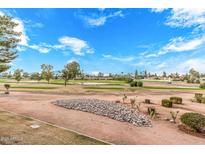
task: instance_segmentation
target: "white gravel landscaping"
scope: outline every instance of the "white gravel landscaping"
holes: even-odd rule
[[[69,109],[79,110],[82,111],[92,113],[99,115],[104,116],[123,122],[128,122],[133,124],[136,126],[152,127],[151,126],[151,122],[148,117],[141,113],[133,109],[129,108],[124,105],[109,101],[94,99],[73,99],[71,100],[58,100],[54,102],[50,102],[53,104]]]

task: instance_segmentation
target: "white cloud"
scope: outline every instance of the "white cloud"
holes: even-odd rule
[[[47,53],[51,50],[48,48],[37,45],[29,45],[29,48],[34,49],[40,52],[41,53]]]
[[[39,28],[41,28],[45,26],[41,23],[37,22],[37,23],[32,24],[32,27]]]
[[[20,40],[19,45],[27,46],[28,44],[29,37],[26,35],[24,23],[20,18],[13,17],[12,21],[18,24],[14,29],[16,32],[20,32],[23,34],[20,36],[21,42]],[[12,16],[10,12],[2,11],[0,11],[0,15],[7,15]]]
[[[67,47],[72,50],[73,53],[77,55],[84,55],[86,53],[94,53],[94,50],[90,47],[89,46],[87,42],[78,38],[77,38],[66,36],[62,37],[59,39],[59,43],[60,42],[62,46],[60,46],[58,45],[54,47],[63,48]]]
[[[167,9],[168,8],[153,8],[152,7],[151,12],[160,13]]]
[[[67,63],[70,63],[76,61],[77,63],[77,60],[76,59],[72,57],[72,58],[67,61]]]
[[[144,57],[148,58],[153,57],[157,57],[157,54],[151,53],[153,54],[149,54]]]
[[[92,75],[97,76],[98,75],[100,71],[95,71],[91,72]]]
[[[205,9],[197,8],[174,8],[173,10],[172,8],[171,14],[168,18],[167,22],[165,24],[172,27],[187,27],[203,25],[205,24]]]
[[[0,16],[3,16],[4,14],[4,12],[0,11]]]
[[[114,60],[122,62],[130,62],[134,60],[135,58],[131,56],[129,57],[117,57],[110,55],[105,55],[103,54],[102,56],[107,59]]]
[[[180,37],[172,39],[171,39],[169,43],[163,47],[162,48],[158,53],[158,55],[163,55],[167,53],[174,52],[181,52],[194,50],[196,49],[205,42],[205,37],[203,36],[201,37],[188,40],[183,39],[185,38]]]
[[[83,16],[82,18],[85,20],[88,25],[93,26],[100,26],[104,25],[109,18],[118,17],[124,17],[124,16],[121,10],[119,11],[117,11],[111,14],[107,15],[105,15],[94,17]]]
[[[205,73],[205,63],[204,59],[196,58],[192,59],[190,59],[180,63],[179,66],[178,64],[176,69],[180,71],[180,72],[184,72],[184,73],[188,71],[192,68],[196,69],[197,71]]]
[[[156,66],[156,68],[161,69],[166,67],[168,65],[164,62],[161,63]]]
[[[27,46],[28,44],[29,37],[26,35],[25,28],[24,24],[22,20],[18,18],[13,18],[15,19],[11,19],[19,25],[17,26],[16,26],[14,30],[17,32],[21,32],[23,34],[20,36],[21,42],[20,40],[19,45]]]

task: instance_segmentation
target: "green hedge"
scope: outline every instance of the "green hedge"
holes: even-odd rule
[[[181,122],[187,126],[198,132],[202,132],[205,127],[205,116],[201,114],[197,113],[187,113],[183,114],[180,118]]]
[[[170,102],[171,100],[173,104],[182,104],[182,98],[180,97],[170,97]]]
[[[172,101],[171,101],[168,99],[163,99],[162,102],[162,106],[171,108],[172,106]]]
[[[130,86],[133,87],[142,87],[143,86],[143,82],[141,81],[132,81],[131,83],[130,81]]]

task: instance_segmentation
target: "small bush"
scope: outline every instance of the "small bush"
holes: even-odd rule
[[[143,86],[143,82],[141,81],[132,81],[131,83],[130,81],[130,86],[133,87],[142,87]]]
[[[195,93],[195,98],[202,97],[204,95],[200,93]]]
[[[143,103],[147,104],[151,104],[151,103],[150,99],[145,99],[145,102]]]
[[[136,87],[137,85],[137,81],[132,81],[130,84],[131,87]]]
[[[195,93],[195,96],[196,102],[201,103],[202,103],[203,95],[204,94],[199,93]]]
[[[5,94],[9,94],[9,92],[10,84],[4,84],[4,86],[6,89]]]
[[[170,97],[170,102],[171,100],[173,104],[182,104],[182,98],[180,97]]]
[[[156,108],[152,107],[148,107],[148,111],[147,109],[148,115],[152,118],[154,118],[155,117],[157,112],[156,113]]]
[[[205,88],[205,83],[201,83],[200,86],[200,88]]]
[[[137,84],[138,87],[142,87],[143,86],[143,82],[142,81],[138,81]]]
[[[171,117],[173,121],[173,123],[176,123],[176,121],[179,111],[174,112],[172,111],[170,112],[171,116]]]
[[[182,123],[189,127],[198,132],[200,132],[204,131],[205,125],[205,116],[201,114],[197,113],[186,113],[182,115],[180,119]]]
[[[163,99],[162,102],[162,106],[171,108],[172,106],[172,101],[171,101],[167,99]]]
[[[131,97],[130,102],[133,109],[135,106],[136,99],[132,98]]]

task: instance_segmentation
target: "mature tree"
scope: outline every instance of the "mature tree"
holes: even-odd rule
[[[23,72],[23,78],[27,78],[26,79],[30,77],[30,74],[27,72]]]
[[[56,79],[56,80],[61,78],[62,74],[61,75],[62,72],[58,70],[59,71],[55,71],[54,74],[54,79]]]
[[[167,75],[165,71],[164,71],[162,76],[165,77],[167,77]]]
[[[51,80],[53,76],[53,72],[52,69],[53,71],[53,66],[48,64],[49,65],[45,64],[42,64],[41,67],[41,74],[42,78],[46,80],[48,83],[49,85],[50,78]]]
[[[75,61],[72,62],[68,64],[69,71],[71,78],[72,79],[76,78],[80,73],[80,65]]]
[[[69,79],[71,79],[70,65],[68,64],[67,63],[64,67],[63,71],[62,69],[61,77],[64,81],[64,85],[66,86]]]
[[[135,78],[139,78],[138,77],[139,73],[138,75],[138,70],[136,70],[135,73]]]
[[[187,81],[193,83],[199,81],[200,76],[199,72],[198,72],[192,68],[191,70],[190,68],[189,75],[189,81]]]
[[[37,72],[35,72],[31,74],[30,78],[31,80],[35,80],[39,82],[41,79],[41,74]]]
[[[15,80],[19,82],[22,78],[23,70],[22,69],[18,69],[14,71],[13,76]]]
[[[98,77],[103,77],[105,75],[101,72],[99,72],[98,75]]]
[[[16,47],[17,47],[18,42],[20,42],[20,40],[19,38],[21,34],[21,32],[17,32],[15,31],[15,27],[19,25],[13,21],[11,17],[3,15],[4,16],[0,15],[0,73],[5,71],[9,69],[10,67],[8,64],[17,57]]]
[[[149,76],[147,75],[147,71],[145,69],[144,73],[144,77],[145,77]]]

